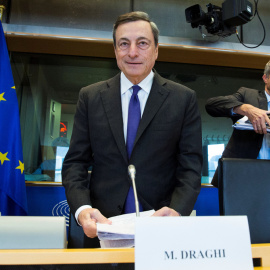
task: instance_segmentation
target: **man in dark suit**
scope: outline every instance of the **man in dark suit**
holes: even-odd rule
[[[247,116],[253,126],[254,130],[240,130],[234,129],[231,137],[221,157],[228,158],[267,159],[270,159],[270,139],[265,126],[270,124],[268,113],[270,113],[270,60],[265,67],[263,78],[265,85],[264,91],[241,87],[234,95],[214,97],[208,100],[205,107],[208,114],[214,117],[230,117],[234,123],[244,116]],[[218,188],[218,175],[216,171],[211,183]]]
[[[97,83],[81,89],[79,96],[70,146],[63,165],[62,176],[68,202],[71,210],[78,222],[83,228],[85,235],[91,238],[96,237],[96,222],[110,223],[107,217],[124,214],[132,185],[128,175],[128,164],[133,164],[136,169],[136,186],[141,209],[145,210],[156,209],[155,216],[170,216],[189,215],[192,211],[198,195],[200,191],[202,158],[201,143],[201,122],[195,92],[183,86],[163,78],[153,69],[158,53],[158,29],[145,12],[133,12],[119,16],[114,26],[113,36],[116,59],[121,73],[106,81]],[[136,112],[129,113],[130,101],[134,93],[132,89],[133,85],[139,85],[138,97],[140,106],[140,119],[131,154],[127,150],[126,145],[130,137],[128,130],[130,119]],[[87,181],[87,168],[92,165],[91,179]]]

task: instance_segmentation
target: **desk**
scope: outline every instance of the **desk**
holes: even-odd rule
[[[270,244],[252,244],[252,258],[260,258],[261,260],[261,266],[265,267],[269,267],[270,269]]]
[[[50,249],[14,250],[0,250],[0,265],[31,265],[54,264],[91,264],[114,263],[134,263],[134,249],[102,249]]]
[[[30,265],[63,264],[95,264],[118,263],[134,263],[134,249],[129,249],[54,249],[32,250],[0,250],[0,265]],[[270,270],[270,244],[252,244],[252,257],[261,259],[261,267],[255,267],[256,270]]]

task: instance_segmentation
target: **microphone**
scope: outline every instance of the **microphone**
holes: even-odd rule
[[[137,192],[135,182],[135,178],[136,170],[134,165],[129,165],[128,168],[128,172],[130,177],[132,181],[132,183],[134,194],[135,202],[136,216],[138,217],[140,216],[139,211],[139,205],[137,196]]]

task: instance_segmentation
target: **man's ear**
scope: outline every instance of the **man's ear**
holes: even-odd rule
[[[158,43],[155,49],[156,58],[155,61],[158,57],[158,49],[159,45]]]
[[[264,83],[268,83],[267,82],[268,79],[266,74],[265,73],[262,77],[262,78],[264,82]]]

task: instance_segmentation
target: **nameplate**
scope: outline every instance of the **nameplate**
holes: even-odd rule
[[[0,249],[63,249],[67,247],[66,234],[66,222],[65,217],[43,216],[0,216]]]
[[[135,269],[138,270],[148,269],[165,270],[183,269],[188,270],[204,269],[211,270],[253,270],[250,236],[247,218],[246,216],[217,216],[213,217],[154,217],[136,218],[135,249]]]

